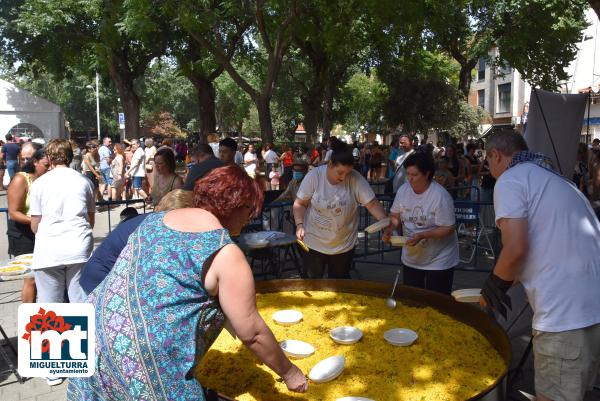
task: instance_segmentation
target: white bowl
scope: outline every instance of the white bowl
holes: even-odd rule
[[[395,328],[385,332],[384,337],[386,341],[393,345],[402,346],[408,346],[415,342],[418,337],[417,333],[412,330],[408,329],[400,328]]]
[[[317,363],[310,371],[308,376],[310,380],[316,383],[322,383],[327,382],[333,380],[339,376],[344,369],[345,363],[345,356],[337,356],[329,357]]]
[[[375,401],[371,399],[363,397],[347,396],[348,397],[337,398],[336,401]]]
[[[472,288],[470,289],[466,289],[456,290],[451,293],[455,300],[459,302],[470,303],[478,303],[480,298],[481,290],[480,288]]]
[[[273,320],[278,324],[286,326],[293,325],[301,321],[303,317],[303,315],[301,312],[293,310],[280,310],[272,314]]]
[[[372,224],[365,228],[365,231],[369,233],[370,234],[372,234],[381,230],[387,227],[390,223],[390,219],[389,218],[385,218],[381,220]]]
[[[357,328],[349,326],[343,326],[332,329],[330,332],[330,336],[336,343],[343,344],[353,344],[357,342],[362,338],[363,334],[361,330]]]
[[[311,355],[315,352],[315,348],[310,344],[302,341],[296,340],[285,340],[280,342],[280,346],[285,354],[293,358],[303,358],[307,357]]]

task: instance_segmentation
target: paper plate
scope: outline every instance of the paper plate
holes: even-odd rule
[[[13,276],[23,274],[28,270],[29,266],[21,265],[12,265],[8,264],[10,265],[0,267],[0,275],[7,276]]]
[[[27,254],[23,254],[15,257],[16,260],[32,260],[33,258],[33,254],[31,253]]]
[[[401,247],[405,245],[407,240],[408,240],[408,237],[404,236],[392,236],[390,239],[390,241],[391,245]]]
[[[385,332],[384,337],[387,342],[393,345],[402,346],[408,346],[415,342],[418,337],[417,333],[412,330],[408,329],[400,328],[395,328]]]
[[[309,252],[310,249],[309,248],[302,240],[298,239],[296,241],[301,248],[306,252]]]
[[[387,227],[390,223],[390,219],[389,218],[385,218],[365,228],[365,231],[371,234],[379,231]]]
[[[337,398],[336,401],[375,401],[372,399],[363,397],[347,396],[348,397]]]
[[[316,383],[322,383],[327,382],[333,380],[339,376],[344,369],[345,363],[345,357],[340,355],[331,357],[325,359],[316,364],[310,371],[308,376],[310,380]]]
[[[480,298],[481,290],[480,288],[472,288],[468,289],[455,290],[450,294],[454,297],[456,301],[460,302],[469,303],[478,303]]]
[[[357,328],[349,326],[343,326],[332,329],[330,332],[330,336],[336,343],[343,344],[353,344],[357,342],[362,338],[363,334],[361,330]]]
[[[301,312],[293,310],[282,310],[275,312],[272,316],[273,320],[278,324],[287,326],[289,325],[293,325],[301,321],[303,317],[303,315]]]
[[[280,342],[280,346],[285,354],[293,358],[303,358],[307,357],[311,355],[315,352],[315,348],[310,344],[302,341],[296,340],[285,340]]]

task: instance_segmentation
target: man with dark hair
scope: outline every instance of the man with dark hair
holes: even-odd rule
[[[208,144],[203,143],[195,147],[192,154],[196,161],[196,163],[190,166],[186,177],[183,189],[190,191],[194,189],[195,182],[214,169],[225,165],[222,161],[215,157],[212,147]]]
[[[229,138],[225,138],[219,142],[219,157],[222,162],[226,165],[231,165],[235,164],[235,157],[238,146],[236,141],[232,138],[228,137]]]
[[[19,160],[21,148],[19,144],[15,143],[14,138],[12,134],[7,134],[6,137],[7,142],[2,148],[2,152],[6,165],[6,169],[8,173],[11,180],[16,173],[19,165]]]
[[[507,292],[515,281],[522,283],[533,311],[533,347],[536,396],[539,401],[558,400],[582,401],[586,391],[594,382],[600,361],[600,224],[587,199],[572,183],[554,171],[546,156],[529,152],[524,137],[512,130],[506,130],[494,134],[487,139],[486,156],[491,173],[497,180],[494,192],[494,203],[497,225],[501,231],[503,247],[492,273],[483,286],[480,304],[496,310],[506,317],[506,308],[512,307]]]
[[[393,192],[396,193],[397,191],[404,183],[406,179],[406,171],[403,164],[407,157],[414,153],[413,142],[411,138],[408,135],[404,134],[399,137],[399,142],[402,152],[397,158],[395,164],[395,172],[394,176],[392,180],[393,186]]]

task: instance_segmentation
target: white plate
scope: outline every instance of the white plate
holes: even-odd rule
[[[361,330],[357,328],[349,326],[343,326],[332,329],[330,332],[330,336],[336,343],[343,344],[353,344],[357,342],[362,338],[363,334]]]
[[[29,267],[25,265],[9,265],[1,267],[0,268],[0,275],[7,276],[12,276],[19,275],[23,274],[29,270]],[[10,269],[12,270],[11,271],[4,270],[6,269]],[[19,268],[18,270],[13,270],[12,269],[16,269]]]
[[[371,399],[363,397],[347,396],[348,397],[337,398],[336,401],[375,401]]]
[[[384,335],[385,340],[389,342],[390,344],[400,346],[408,346],[415,342],[418,337],[417,333],[409,329],[398,328],[394,328],[385,332]]]
[[[455,300],[459,302],[472,303],[478,303],[479,301],[481,290],[480,288],[472,288],[470,289],[466,289],[456,290],[451,293]]]
[[[407,240],[408,240],[408,237],[404,236],[392,236],[390,239],[391,245],[401,247],[405,245]]]
[[[381,230],[387,227],[390,223],[390,219],[389,218],[385,218],[365,228],[365,231],[369,233],[370,234],[372,234]]]
[[[284,325],[293,325],[301,321],[303,317],[303,315],[301,312],[293,310],[281,310],[276,312],[272,316],[273,320],[279,324]]]
[[[31,260],[33,258],[33,254],[31,253],[27,254],[23,254],[15,257],[16,260]]]
[[[329,357],[317,363],[310,371],[308,376],[310,380],[316,383],[322,383],[327,382],[333,380],[339,376],[344,369],[345,363],[345,356],[337,356]]]
[[[293,358],[303,358],[307,357],[311,355],[315,352],[315,348],[310,344],[302,341],[296,340],[285,340],[280,342],[280,346],[285,354]]]

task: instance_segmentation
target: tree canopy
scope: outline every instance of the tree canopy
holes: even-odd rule
[[[200,134],[199,139],[214,131],[233,133],[249,131],[260,135],[263,141],[288,140],[300,121],[313,141],[319,131],[326,137],[335,124],[343,124],[345,131],[393,132],[398,129],[424,133],[432,129],[471,133],[474,121],[483,118],[480,112],[466,104],[475,65],[483,57],[497,66],[509,64],[533,85],[551,89],[567,76],[565,68],[574,57],[586,23],[584,16],[589,3],[583,0],[362,0],[223,0],[218,2],[129,0],[5,0],[0,11],[0,47],[3,76],[62,105],[73,129],[93,129],[94,92],[86,88],[97,71],[102,75],[102,129],[116,134],[116,112],[126,112],[126,136],[138,138],[140,127],[167,122],[181,130]]]

